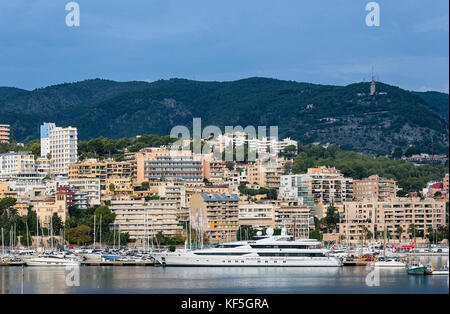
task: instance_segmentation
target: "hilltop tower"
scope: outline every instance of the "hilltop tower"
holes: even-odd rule
[[[376,86],[375,79],[373,73],[373,69],[372,72],[372,79],[370,87],[370,95],[373,96],[375,94],[376,90]]]

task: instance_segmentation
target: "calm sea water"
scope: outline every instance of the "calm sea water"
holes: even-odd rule
[[[276,268],[176,267],[96,267],[80,266],[79,271],[79,286],[68,286],[65,281],[69,271],[62,267],[0,267],[0,293],[65,293],[69,294],[84,293],[150,293],[154,294],[163,293],[237,294],[244,293],[280,294],[325,293],[362,293],[366,294],[375,293],[422,293],[449,294],[449,276],[415,276],[407,275],[404,269],[379,269],[379,275],[369,282],[375,286],[368,286],[366,282],[367,275],[374,270],[364,267],[319,268]],[[448,257],[433,258],[434,265],[438,266],[447,263]],[[425,262],[432,261],[425,258]]]

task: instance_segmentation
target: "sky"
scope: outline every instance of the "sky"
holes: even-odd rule
[[[449,93],[449,0],[379,0],[380,14],[380,27],[366,25],[366,0],[117,0],[77,0],[80,10],[80,27],[66,26],[66,0],[1,0],[0,5],[0,86],[12,86],[30,90],[55,84],[100,78],[122,81],[152,81],[177,77],[206,81],[228,81],[257,76],[323,84],[343,85],[371,80],[372,66],[377,80],[406,89],[420,91],[434,90]]]

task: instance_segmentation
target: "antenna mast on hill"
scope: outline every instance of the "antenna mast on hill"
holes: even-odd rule
[[[373,65],[372,67],[372,79],[370,87],[370,94],[372,97],[375,93],[376,91],[375,76],[374,78]]]

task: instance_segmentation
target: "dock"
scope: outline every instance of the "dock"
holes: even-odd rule
[[[157,263],[150,261],[146,262],[142,261],[101,261],[96,262],[84,261],[80,263],[82,264],[80,265],[87,266],[156,266]]]
[[[14,262],[0,262],[0,267],[3,266],[5,267],[10,266],[8,267],[15,266],[21,266],[25,265],[25,262],[21,261],[18,261]]]
[[[371,261],[357,260],[354,260],[350,261],[343,261],[343,266],[366,266],[371,263],[373,262]]]

